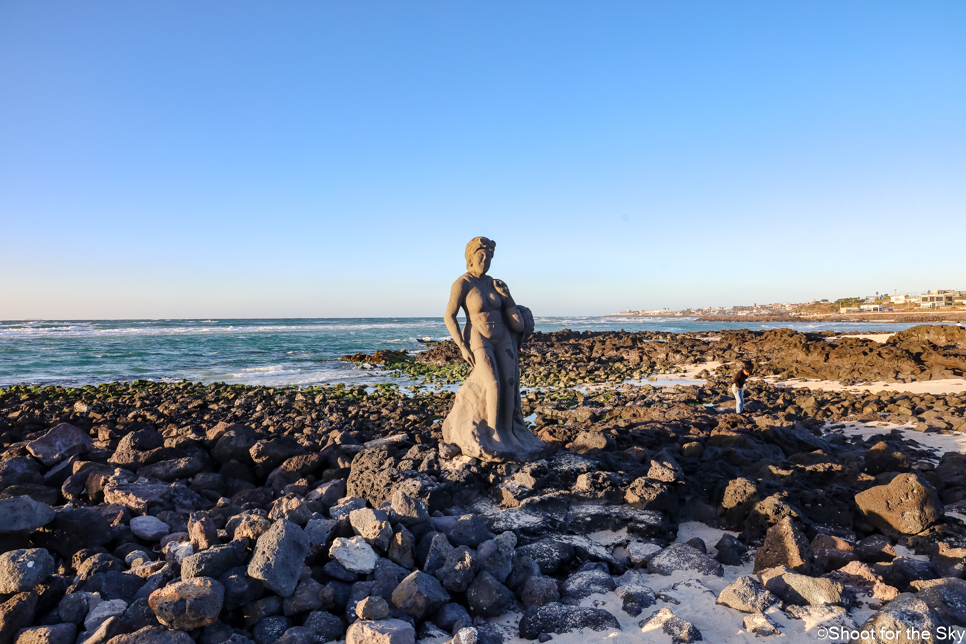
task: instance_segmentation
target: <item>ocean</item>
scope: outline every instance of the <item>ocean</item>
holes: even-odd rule
[[[349,319],[132,320],[102,321],[0,321],[0,387],[21,384],[77,386],[113,381],[139,380],[218,382],[270,386],[302,386],[339,383],[374,384],[391,380],[383,371],[337,360],[343,355],[384,349],[417,351],[425,347],[417,339],[445,340],[449,336],[441,318],[361,318]],[[744,328],[759,330],[787,327],[800,331],[832,330],[837,331],[875,330],[876,325],[857,323],[735,323],[703,322],[687,318],[537,317],[536,330],[606,331],[611,330],[684,332]],[[882,324],[889,331],[901,330],[914,325]]]

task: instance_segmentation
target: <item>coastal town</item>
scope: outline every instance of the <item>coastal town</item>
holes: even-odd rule
[[[815,316],[848,315],[871,313],[888,313],[904,315],[920,313],[936,314],[961,312],[966,311],[966,290],[948,289],[938,289],[916,292],[887,294],[879,293],[872,295],[842,298],[834,300],[818,299],[801,303],[782,302],[765,304],[738,305],[730,307],[706,307],[682,309],[634,310],[628,309],[613,315],[617,317],[695,317],[713,319],[725,317],[775,317],[806,318]]]

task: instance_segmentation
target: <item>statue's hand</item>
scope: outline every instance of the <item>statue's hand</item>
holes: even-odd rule
[[[494,290],[502,297],[506,298],[510,298],[510,294],[509,289],[505,282],[498,279],[494,279],[493,284]]]
[[[463,358],[471,367],[475,367],[475,357],[473,353],[465,345],[461,349],[461,354]]]

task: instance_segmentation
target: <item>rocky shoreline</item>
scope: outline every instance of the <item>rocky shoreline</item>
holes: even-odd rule
[[[924,327],[895,334],[884,343],[827,334],[734,331],[717,334],[537,333],[523,349],[524,409],[551,453],[534,463],[482,463],[441,442],[441,422],[452,403],[452,392],[392,386],[283,389],[216,384],[114,383],[77,389],[13,387],[0,391],[0,644],[259,644],[511,642],[519,639],[568,642],[620,632],[621,642],[693,642],[714,634],[688,604],[695,602],[741,625],[734,641],[782,632],[812,639],[816,628],[942,630],[966,625],[966,525],[966,453],[935,453],[896,429],[865,437],[834,431],[846,422],[899,424],[931,435],[963,432],[966,395],[903,394],[901,383],[964,377],[966,342],[959,327]],[[896,382],[895,392],[857,393],[782,388],[757,380],[747,386],[748,414],[730,413],[729,362],[751,358],[762,375]],[[445,342],[416,355],[358,359],[453,380],[458,366]],[[653,387],[648,377],[714,364],[695,386]],[[688,525],[712,525],[714,538],[689,537]]]

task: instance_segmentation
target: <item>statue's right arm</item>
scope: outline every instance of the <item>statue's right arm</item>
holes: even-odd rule
[[[473,356],[472,352],[466,344],[463,338],[457,318],[457,314],[460,308],[464,304],[465,294],[464,289],[467,282],[461,278],[454,282],[444,316],[444,321],[452,339],[460,350],[462,356],[472,367],[473,363]]]

